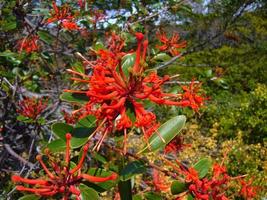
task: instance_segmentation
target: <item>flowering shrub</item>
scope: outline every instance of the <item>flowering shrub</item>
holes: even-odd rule
[[[23,167],[12,170],[12,185],[14,189],[5,194],[7,199],[81,199],[100,199],[105,197],[118,200],[145,199],[173,199],[222,200],[243,198],[256,200],[259,187],[255,186],[248,174],[231,176],[223,159],[221,165],[206,158],[194,158],[199,161],[194,164],[185,160],[179,160],[178,155],[183,153],[183,149],[191,149],[192,145],[184,140],[181,133],[184,129],[186,121],[185,113],[190,110],[200,117],[204,106],[208,107],[210,98],[206,96],[200,80],[190,77],[189,81],[181,74],[167,74],[163,68],[186,56],[189,43],[176,31],[169,38],[167,33],[157,27],[155,37],[152,30],[148,30],[149,24],[139,24],[153,16],[131,18],[124,24],[120,24],[115,28],[110,25],[112,18],[125,10],[117,13],[107,8],[110,4],[99,6],[100,2],[78,0],[80,1],[45,1],[35,2],[13,1],[4,5],[16,15],[15,28],[10,25],[5,28],[5,37],[18,26],[12,42],[16,43],[15,47],[0,53],[0,64],[12,68],[11,73],[5,73],[5,77],[0,82],[3,87],[3,105],[5,111],[0,129],[4,136],[0,138],[6,151],[4,155],[9,154],[18,160]],[[138,8],[138,0],[133,3],[137,8],[131,10],[143,15],[147,12],[145,6]],[[16,102],[23,96],[40,96],[33,93],[42,93],[50,99],[26,97]],[[172,110],[173,114],[160,113],[158,107]],[[16,120],[8,116],[9,112],[17,116]],[[221,77],[223,73],[217,70],[217,75]],[[159,6],[152,5],[149,9],[155,9]],[[13,19],[7,17],[7,25]],[[20,136],[16,130],[23,131]],[[8,43],[1,46],[4,50]],[[183,7],[183,0],[178,5]],[[174,7],[167,4],[172,11]],[[129,15],[125,11],[124,18]],[[21,144],[27,151],[22,150]]]

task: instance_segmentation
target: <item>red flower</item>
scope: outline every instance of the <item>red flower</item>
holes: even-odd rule
[[[105,18],[106,16],[103,11],[99,10],[95,10],[97,9],[93,10],[92,11],[92,23],[95,25],[101,20]]]
[[[22,183],[30,185],[33,185],[33,187],[25,187],[21,185],[16,186],[16,190],[23,191],[34,193],[41,196],[53,196],[57,194],[62,194],[64,200],[70,199],[71,194],[75,195],[77,200],[80,200],[80,191],[78,187],[80,183],[84,180],[91,182],[104,182],[117,179],[117,174],[114,173],[109,176],[105,177],[100,177],[92,176],[87,174],[81,173],[81,169],[85,160],[89,146],[87,143],[83,148],[83,152],[81,157],[76,167],[70,168],[70,146],[71,134],[67,133],[66,136],[66,142],[65,163],[61,164],[62,162],[57,163],[48,150],[44,151],[48,157],[48,161],[51,165],[53,172],[50,171],[43,161],[41,155],[37,155],[37,159],[40,163],[46,174],[46,177],[39,179],[30,179],[21,177],[17,175],[12,175],[12,181],[16,183]]]
[[[259,189],[255,186],[252,186],[252,184],[253,180],[251,179],[248,181],[240,180],[240,182],[242,186],[242,187],[240,191],[240,195],[243,196],[246,200],[250,200],[254,199],[257,195],[257,190]]]
[[[210,179],[206,178],[200,178],[198,172],[193,167],[187,168],[186,168],[177,161],[178,167],[169,161],[167,160],[165,161],[176,171],[180,174],[183,174],[185,177],[185,181],[188,185],[188,189],[191,194],[197,199],[200,200],[207,200],[211,199],[216,200],[227,200],[228,198],[224,195],[226,190],[228,189],[228,185],[231,179],[224,167],[217,164],[214,164],[213,169],[213,173]]]
[[[17,112],[21,115],[32,119],[35,120],[43,111],[47,106],[47,101],[46,101],[43,99],[29,98],[27,97],[20,101],[19,100]]]
[[[180,136],[176,137],[164,148],[164,153],[177,153],[186,147],[191,146],[190,144],[184,144],[183,142],[183,138]]]
[[[156,191],[165,191],[169,190],[170,186],[170,184],[167,184],[165,178],[166,177],[162,175],[158,170],[154,169],[153,170],[153,183],[155,187]]]
[[[65,20],[62,21],[62,26],[64,29],[71,30],[78,30],[79,28],[76,23],[71,21]]]
[[[59,22],[61,27],[70,30],[78,30],[79,28],[75,22],[74,21],[74,17],[71,12],[70,9],[70,7],[66,4],[61,7],[59,7],[57,6],[55,1],[52,2],[53,7],[53,11],[50,12],[51,17],[47,19],[46,23],[48,24],[51,23],[55,22]]]
[[[162,44],[161,46],[157,46],[157,48],[161,51],[169,52],[172,56],[176,56],[180,54],[179,48],[180,49],[185,48],[186,46],[186,41],[181,41],[179,44],[180,37],[178,33],[174,33],[172,37],[168,39],[165,32],[160,33],[159,31],[157,34],[157,36],[158,38]]]
[[[207,100],[208,99],[200,95],[198,95],[198,91],[200,90],[201,83],[197,83],[193,80],[192,80],[190,85],[188,86],[182,86],[182,88],[184,91],[184,93],[182,95],[182,99],[186,106],[191,107],[193,110],[198,111],[198,110],[203,104],[205,100]]]
[[[98,56],[98,60],[86,63],[92,68],[92,73],[89,75],[84,74],[71,70],[67,71],[78,77],[73,77],[72,80],[82,83],[88,83],[87,90],[82,91],[68,90],[64,92],[82,93],[86,94],[90,99],[86,106],[80,110],[85,114],[92,114],[96,116],[101,127],[103,137],[99,140],[102,141],[107,134],[107,131],[114,130],[124,130],[125,140],[127,135],[126,130],[134,125],[142,130],[146,139],[155,132],[159,125],[156,121],[156,115],[152,112],[145,109],[143,103],[144,100],[149,100],[157,104],[181,106],[192,106],[191,99],[188,100],[187,94],[182,100],[181,98],[181,94],[170,94],[163,92],[162,85],[169,80],[169,76],[160,77],[154,72],[146,74],[144,73],[146,65],[146,53],[148,44],[148,40],[144,40],[144,35],[141,33],[136,33],[137,44],[136,57],[132,69],[129,70],[129,76],[123,71],[121,62],[122,58],[126,53],[122,51],[124,40],[113,34],[106,50],[100,50],[97,52]],[[129,115],[125,112],[129,109],[135,114],[135,121],[131,123]],[[192,95],[194,91],[186,91]],[[99,143],[96,148],[99,148],[101,143]]]
[[[37,42],[39,38],[37,35],[31,35],[33,36],[29,36],[24,38],[20,40],[19,39],[18,46],[19,52],[22,52],[23,50],[27,52],[28,53],[35,52],[33,51],[38,51],[39,48]]]
[[[86,1],[87,0],[78,0],[78,4],[82,10],[85,6],[86,2]]]

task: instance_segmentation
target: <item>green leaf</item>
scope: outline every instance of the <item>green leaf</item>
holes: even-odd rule
[[[82,74],[86,73],[85,72],[84,67],[81,65],[77,65],[73,67],[73,70],[78,72]]]
[[[66,142],[63,140],[61,139],[57,139],[53,141],[47,145],[47,149],[48,148],[53,152],[61,152],[65,150],[66,146]]]
[[[187,200],[194,200],[194,197],[190,194],[187,195]]]
[[[140,195],[134,195],[133,198],[133,200],[142,200],[142,196]]]
[[[156,132],[150,137],[148,141],[149,145],[146,145],[144,149],[140,152],[138,153],[144,152],[148,152],[148,150],[155,151],[167,145],[173,138],[177,136],[184,126],[186,121],[186,117],[184,115],[180,115],[175,117],[174,117],[169,120],[160,126]],[[165,140],[164,142],[162,139],[162,138]]]
[[[202,159],[195,164],[194,164],[193,168],[197,170],[199,177],[200,178],[204,178],[207,174],[208,173],[210,168],[211,168],[212,164],[211,160],[207,158],[204,158]]]
[[[149,193],[145,193],[145,195],[144,195],[147,200],[162,200],[162,198],[159,194],[152,192],[147,192]]]
[[[93,45],[93,49],[96,51],[100,50],[101,49],[106,49],[105,46],[102,41],[98,41]]]
[[[37,33],[41,40],[43,40],[45,43],[50,44],[53,42],[54,38],[48,31],[38,31]]]
[[[130,179],[137,174],[138,174],[142,173],[146,171],[146,167],[144,162],[140,161],[135,161],[131,162],[124,167],[121,172],[120,180],[125,181]]]
[[[95,119],[93,116],[87,116],[86,119],[84,118],[80,120],[74,128],[72,126],[65,123],[57,123],[53,124],[51,128],[54,133],[61,139],[65,141],[66,141],[65,136],[67,133],[71,133],[72,134],[71,143],[71,147],[74,148],[78,148],[85,144],[88,140],[88,138],[93,131],[94,131]]]
[[[129,54],[125,54],[127,55],[123,56],[122,61],[122,69],[124,73],[126,76],[127,78],[129,75],[129,69],[133,67],[135,61],[135,57],[136,57],[135,53],[131,53]]]
[[[73,148],[77,148],[83,145],[88,141],[88,137],[94,132],[96,124],[96,119],[94,116],[90,115],[89,115],[77,122],[72,133],[71,145]]]
[[[167,55],[169,54],[164,53],[160,53],[156,55],[152,58],[152,60],[159,61],[167,61],[171,59],[171,56]]]
[[[73,128],[72,126],[65,123],[56,123],[52,125],[51,128],[53,132],[54,133],[61,139],[65,141],[66,137],[65,139],[65,135],[68,133],[72,133],[73,132]]]
[[[32,194],[28,195],[26,195],[22,197],[21,197],[17,200],[38,200],[42,197]]]
[[[132,200],[132,187],[131,180],[126,180],[128,181],[119,181],[118,186],[121,199],[122,200]]]
[[[82,199],[82,200],[86,200],[90,199],[95,200],[100,200],[100,198],[97,192],[93,189],[89,187],[84,184],[80,184],[79,188],[80,188]]]
[[[31,123],[34,121],[30,118],[26,117],[22,115],[18,115],[20,116],[17,116],[17,120],[25,123]]]
[[[64,92],[60,97],[61,100],[73,103],[78,103],[83,104],[88,102],[89,100],[89,98],[84,94],[78,94],[66,92]]]
[[[187,190],[187,185],[184,183],[177,181],[173,181],[171,185],[171,192],[173,195],[181,193]]]
[[[4,31],[7,31],[15,29],[17,26],[17,25],[16,21],[7,21],[9,22],[5,22],[2,27]]]

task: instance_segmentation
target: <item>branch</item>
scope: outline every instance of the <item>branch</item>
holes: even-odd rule
[[[34,164],[28,161],[19,155],[11,148],[9,144],[4,144],[5,149],[9,152],[8,153],[20,161],[24,164],[30,167],[30,168],[34,168]]]

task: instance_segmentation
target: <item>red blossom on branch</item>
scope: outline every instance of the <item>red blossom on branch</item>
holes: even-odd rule
[[[168,191],[170,187],[170,185],[171,184],[167,183],[166,178],[164,175],[157,170],[155,169],[154,168],[152,173],[153,180],[153,184],[157,192],[158,191]]]
[[[78,163],[75,167],[71,168],[70,163],[70,145],[71,135],[69,132],[66,136],[66,144],[65,161],[62,165],[62,162],[56,162],[56,160],[51,154],[47,148],[45,151],[49,162],[53,171],[48,168],[42,159],[41,154],[36,157],[46,174],[46,176],[42,178],[38,179],[30,179],[15,175],[12,176],[12,181],[16,183],[22,183],[34,186],[33,187],[18,185],[16,187],[17,190],[22,191],[34,193],[41,196],[46,197],[53,196],[57,194],[61,194],[64,200],[68,200],[72,194],[75,195],[77,200],[80,200],[80,191],[78,187],[82,181],[97,182],[104,182],[117,179],[117,174],[113,173],[109,176],[105,177],[99,177],[86,174],[82,173],[81,170],[85,160],[89,146],[87,143],[83,148],[83,152],[81,157]]]
[[[209,199],[218,200],[228,200],[227,195],[226,197],[225,193],[229,187],[229,184],[232,179],[227,173],[226,168],[223,166],[215,163],[213,166],[213,171],[211,177],[209,178],[203,177],[205,178],[200,178],[197,170],[192,167],[188,168],[185,167],[177,161],[175,162],[179,165],[178,166],[167,160],[165,161],[176,171],[180,174],[183,174],[185,178],[185,181],[188,185],[188,191],[198,200],[211,200]]]
[[[78,30],[79,28],[75,22],[74,21],[74,17],[71,12],[69,5],[66,4],[61,7],[59,7],[57,6],[55,1],[52,2],[53,8],[53,9],[50,13],[51,17],[49,17],[46,21],[47,24],[57,22],[59,22],[59,25],[63,28],[67,29],[68,30]]]
[[[183,101],[187,102],[189,104],[185,106],[187,106],[192,108],[193,110],[198,111],[199,108],[203,105],[204,101],[208,99],[208,98],[202,96],[204,95],[199,95],[199,91],[201,87],[201,83],[196,83],[193,78],[189,86],[182,86],[183,91],[184,89],[184,94],[183,92],[182,97]]]
[[[174,138],[164,149],[164,153],[173,153],[175,154],[181,151],[186,147],[190,147],[192,145],[188,144],[184,144],[183,142],[183,138],[180,136],[178,136]]]
[[[252,186],[252,184],[253,180],[251,179],[248,181],[242,180],[241,178],[240,182],[242,187],[241,186],[240,195],[242,196],[247,200],[251,200],[256,199],[254,198],[258,195],[257,194],[258,187],[254,186]]]
[[[30,118],[34,120],[41,114],[46,107],[47,105],[47,100],[41,99],[43,98],[39,99],[33,97],[31,98],[27,97],[22,100],[18,102],[18,106],[17,111],[20,115]]]
[[[93,114],[98,120],[98,124],[103,127],[97,130],[102,133],[102,137],[96,147],[98,150],[105,136],[115,128],[117,130],[123,130],[125,138],[124,143],[126,145],[127,129],[132,127],[133,125],[141,129],[146,139],[155,132],[159,125],[156,121],[156,116],[153,112],[146,110],[143,104],[144,99],[158,104],[180,106],[182,107],[189,106],[196,109],[203,104],[204,98],[202,99],[197,95],[193,93],[199,91],[192,86],[188,89],[184,88],[187,94],[175,94],[165,93],[162,87],[166,81],[170,80],[169,76],[159,77],[155,71],[149,73],[145,73],[146,63],[146,53],[148,45],[148,41],[144,39],[143,33],[136,33],[137,47],[135,54],[135,61],[132,68],[129,71],[129,75],[126,75],[122,68],[122,58],[126,53],[121,51],[124,45],[124,40],[117,36],[113,35],[106,50],[102,49],[97,52],[99,58],[95,61],[88,62],[93,71],[90,75],[85,74],[69,69],[68,72],[72,73],[74,77],[71,79],[77,82],[88,84],[88,89],[83,91],[77,90],[65,90],[65,92],[80,93],[86,94],[90,99],[86,106],[79,110],[85,114]],[[135,121],[131,121],[128,113],[130,104],[131,110],[135,115]],[[195,100],[197,96],[197,101]]]
[[[187,41],[179,41],[180,39],[180,37],[178,33],[174,33],[172,37],[170,38],[168,38],[165,32],[160,33],[159,31],[157,34],[157,37],[162,44],[157,46],[157,48],[161,51],[169,52],[172,56],[176,56],[180,54],[180,50],[179,49],[185,48],[187,43],[185,42]]]
[[[22,52],[23,50],[27,52],[28,53],[29,53],[33,52],[38,51],[39,47],[37,43],[39,38],[37,35],[33,35],[26,37],[18,41],[18,48],[19,52]]]

